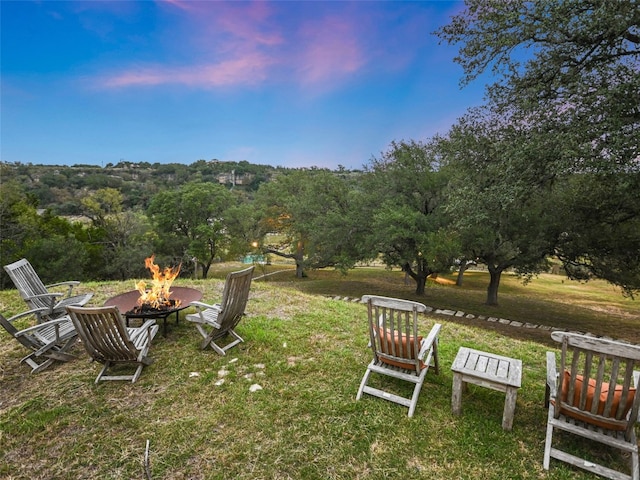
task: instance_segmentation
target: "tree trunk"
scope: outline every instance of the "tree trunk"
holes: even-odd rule
[[[296,246],[296,252],[294,256],[296,263],[296,278],[303,278],[306,276],[304,272],[303,264],[304,258],[304,246],[303,242],[299,241]]]
[[[486,304],[496,306],[498,305],[498,290],[500,282],[501,274],[504,269],[490,265],[489,266],[490,280],[489,285],[487,289],[487,299]]]
[[[424,264],[418,261],[418,271],[416,272],[413,271],[409,263],[407,263],[401,268],[416,282],[416,286],[415,295],[425,296],[425,289],[427,278],[430,274],[434,273],[430,269],[426,268]]]
[[[462,286],[463,284],[463,277],[465,272],[468,267],[468,263],[467,261],[463,259],[460,264],[459,268],[456,282],[456,286]]]
[[[304,270],[304,245],[302,242],[298,242],[296,249],[296,252],[292,254],[283,252],[270,248],[266,248],[263,253],[270,253],[285,258],[294,259],[296,263],[296,278],[302,278],[306,277]]]

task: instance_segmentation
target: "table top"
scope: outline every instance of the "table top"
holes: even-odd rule
[[[196,289],[187,287],[173,287],[170,289],[171,295],[170,299],[181,300],[180,306],[174,308],[155,312],[135,314],[125,314],[136,306],[140,293],[137,289],[112,297],[105,301],[104,306],[116,306],[124,316],[135,318],[151,318],[162,317],[189,307],[189,304],[194,301],[198,301],[202,299],[202,292]]]
[[[451,368],[452,371],[484,379],[490,382],[494,382],[517,388],[521,388],[522,361],[518,359],[514,359],[461,346]]]

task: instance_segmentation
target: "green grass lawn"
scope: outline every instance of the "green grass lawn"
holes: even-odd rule
[[[440,340],[441,374],[428,373],[413,419],[407,418],[407,408],[369,396],[356,403],[355,396],[371,352],[367,349],[366,310],[361,304],[327,297],[357,297],[367,292],[416,299],[400,272],[358,269],[344,278],[332,272],[311,272],[308,278],[296,282],[288,271],[253,283],[246,317],[237,330],[247,341],[222,358],[210,350],[199,350],[200,337],[192,325],[171,320],[168,337],[157,336],[150,352],[156,363],[146,368],[137,384],[110,382],[93,385],[99,366],[89,362],[80,345],[73,350],[80,358],[33,375],[18,361],[26,352],[3,331],[0,335],[0,477],[10,479],[143,479],[145,446],[150,441],[150,467],[154,479],[457,479],[587,479],[593,476],[553,460],[550,473],[542,469],[546,414],[543,404],[545,385],[545,360],[549,333],[540,331],[538,339],[521,329],[450,317],[423,317],[421,329],[425,333],[435,321],[443,324]],[[500,317],[532,320],[636,341],[640,324],[638,303],[624,298],[604,283],[583,285],[560,281],[561,277],[545,276],[526,287],[507,277],[500,291],[501,305],[488,311]],[[500,429],[504,394],[471,385],[462,398],[463,413],[459,418],[451,414],[451,364],[460,345],[523,359],[523,386],[519,391],[513,432]],[[431,283],[422,302],[434,307],[458,309],[479,314],[485,312],[483,273],[471,272],[462,288]],[[202,289],[206,302],[220,299],[225,272],[239,265],[219,267],[209,280],[178,279],[176,285]],[[595,460],[619,466],[629,460],[603,447],[568,441],[568,448],[593,454]],[[109,297],[133,288],[133,283],[83,283],[82,289],[96,292],[92,304],[101,304]],[[6,316],[22,310],[22,304],[16,291],[1,291],[0,309]],[[391,382],[399,392],[408,393],[412,387]],[[251,385],[262,387],[252,393]]]

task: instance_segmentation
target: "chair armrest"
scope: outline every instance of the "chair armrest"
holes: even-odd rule
[[[556,366],[556,356],[554,352],[549,352],[549,350],[546,354],[547,372],[546,387],[545,392],[545,407],[548,407],[550,399],[555,398],[557,390],[558,374]]]
[[[430,332],[425,339],[424,338],[421,345],[421,349],[418,355],[418,359],[423,359],[424,355],[431,349],[434,343],[437,343],[438,339],[438,336],[442,326],[441,324],[437,323],[432,328]]]
[[[63,281],[65,282],[60,282],[52,284],[46,285],[45,286],[47,289],[60,286],[64,286],[67,287],[67,296],[70,296],[74,287],[80,284],[80,281]]]
[[[200,311],[208,309],[215,309],[220,311],[222,307],[218,304],[209,304],[202,302],[198,301],[194,301],[189,304],[189,306],[197,307],[195,308],[199,311]]]
[[[50,311],[49,310],[48,308],[35,308],[37,309],[32,309],[15,315],[7,319],[8,322],[12,323],[13,321],[26,316],[35,315],[39,313],[46,312]],[[41,325],[43,324],[38,324]]]
[[[27,335],[47,327],[59,325],[63,323],[71,322],[70,316],[64,316],[57,319],[48,321],[37,325],[32,326],[16,332],[15,336],[17,337],[23,335]],[[56,337],[58,337],[57,328],[56,329]]]
[[[130,340],[135,343],[139,336],[147,334],[149,337],[149,341],[151,340],[150,333],[151,328],[156,325],[156,320],[150,319],[144,322],[140,327],[136,328],[135,332],[130,336]]]
[[[52,298],[54,302],[56,298],[56,297],[60,297],[64,296],[64,294],[59,292],[48,292],[50,293],[39,294],[26,297],[25,299],[28,300],[40,298]]]

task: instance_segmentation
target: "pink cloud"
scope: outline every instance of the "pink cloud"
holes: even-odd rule
[[[242,42],[257,47],[263,45],[275,45],[283,42],[277,27],[268,22],[273,14],[270,4],[266,2],[199,2],[179,0],[170,0],[163,3],[175,6],[181,10],[189,26],[191,36],[190,41],[193,45],[199,43],[209,46],[212,42],[225,44]]]
[[[153,66],[134,69],[106,77],[98,81],[99,86],[110,88],[120,88],[132,86],[152,86],[166,84],[181,84],[186,86],[207,88],[237,85],[248,85],[260,83],[267,77],[267,72],[271,59],[256,54],[237,59],[223,61],[219,63],[184,67],[175,67]]]
[[[179,0],[166,0],[158,4],[175,17],[173,31],[165,36],[172,39],[167,45],[180,60],[181,66],[148,65],[140,67],[124,68],[119,72],[103,75],[97,84],[105,88],[121,88],[131,86],[151,86],[165,84],[181,84],[193,87],[213,87],[256,84],[263,82],[296,82],[305,87],[312,86],[328,89],[356,74],[367,66],[371,53],[365,49],[367,32],[361,11],[349,12],[331,5],[329,13],[320,8],[315,16],[301,16],[293,13],[287,3],[253,2],[198,2]]]
[[[366,55],[363,50],[354,24],[346,19],[335,17],[330,17],[308,23],[302,27],[300,34],[302,45],[298,60],[299,62],[295,67],[304,83],[314,83],[323,82],[336,77],[342,77],[356,72],[366,64]]]

